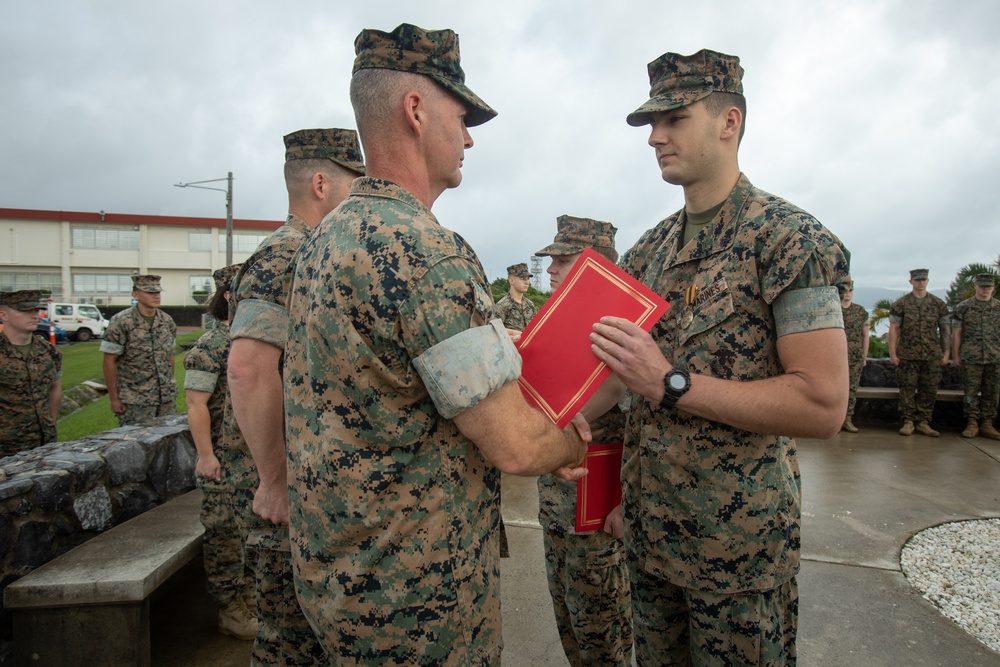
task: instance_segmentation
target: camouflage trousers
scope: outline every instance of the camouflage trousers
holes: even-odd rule
[[[1000,401],[1000,367],[996,364],[965,364],[961,365],[964,391],[964,413],[967,418],[979,419],[992,421],[997,416],[998,401]]]
[[[581,534],[566,534],[545,529],[543,536],[548,584],[562,645],[569,662],[573,667],[592,666],[612,667],[616,665],[626,667],[630,664],[632,648],[632,613],[630,589],[623,542],[601,531]]]
[[[680,666],[773,667],[796,665],[796,643],[798,608],[798,591],[795,577],[775,589],[734,594],[717,594],[678,587],[630,563],[629,569],[632,585],[636,662],[638,667]]]
[[[254,571],[257,603],[258,630],[251,658],[251,666],[279,666],[326,665],[326,655],[301,610],[295,593],[287,526],[275,526],[251,512],[255,489],[237,488],[234,494],[234,505],[249,538],[247,545],[247,557]]]
[[[849,364],[849,397],[846,415],[849,419],[853,416],[856,403],[858,388],[859,388],[863,370],[865,365],[863,361],[860,362],[853,362]]]
[[[200,516],[201,522],[205,529],[203,543],[203,559],[207,580],[206,589],[219,606],[224,607],[237,597],[253,593],[254,581],[253,572],[247,561],[245,552],[246,534],[241,534],[232,503],[231,491],[203,489],[203,499]]]
[[[173,415],[176,414],[176,404],[174,400],[157,405],[149,405],[125,404],[126,409],[124,413],[118,415],[119,426],[143,424],[157,417]]]
[[[896,372],[897,382],[900,389],[899,400],[899,411],[903,420],[917,423],[931,420],[937,392],[942,372],[939,359],[925,361],[901,360]]]

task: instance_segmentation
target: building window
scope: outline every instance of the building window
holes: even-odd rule
[[[112,274],[73,274],[73,292],[78,295],[94,295],[98,296],[129,295],[133,289],[133,283],[130,275]]]
[[[137,250],[139,246],[140,232],[136,230],[108,229],[95,228],[73,228],[72,233],[72,247],[83,249],[112,249]]]
[[[201,276],[190,276],[189,280],[191,296],[194,301],[199,304],[205,303],[214,290],[214,280],[212,276],[207,275]]]
[[[192,252],[211,252],[211,233],[205,233],[189,232],[189,250]]]
[[[257,249],[261,242],[265,240],[268,236],[267,234],[262,235],[252,234],[239,234],[233,233],[233,253],[251,253]],[[220,233],[219,238],[219,252],[226,252],[226,237],[224,233]]]
[[[40,290],[46,295],[62,297],[62,285],[60,273],[30,273],[12,272],[10,273],[0,273],[0,291]]]

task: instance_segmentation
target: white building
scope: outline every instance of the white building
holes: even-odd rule
[[[163,289],[162,306],[197,305],[214,289],[211,273],[226,264],[226,223],[224,219],[0,208],[0,291],[39,289],[47,292],[57,301],[91,303],[99,305],[130,305],[133,274],[159,274]],[[241,220],[233,219],[233,262],[242,262],[282,221]]]

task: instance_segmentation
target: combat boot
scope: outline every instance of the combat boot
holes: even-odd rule
[[[258,626],[256,615],[249,610],[243,597],[238,595],[227,605],[219,611],[218,620],[218,630],[221,634],[228,635],[240,640],[252,640],[256,637]]]
[[[929,437],[937,437],[941,434],[929,426],[929,425],[926,421],[922,421],[917,424],[916,428],[916,432]]]
[[[910,420],[906,420],[903,424],[899,431],[899,435],[909,436],[913,434],[914,430],[914,423]]]
[[[992,420],[982,420],[980,423],[979,433],[983,436],[995,440],[1000,440],[1000,434],[993,425]]]
[[[859,429],[854,425],[850,416],[845,419],[841,430],[851,433],[857,433]]]
[[[961,432],[961,436],[965,438],[975,438],[979,433],[979,428],[976,418],[969,418],[967,424],[966,428]]]

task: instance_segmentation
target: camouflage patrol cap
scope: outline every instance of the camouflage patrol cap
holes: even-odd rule
[[[995,286],[996,275],[988,273],[983,274],[977,274],[974,279],[975,285],[982,286]]]
[[[133,284],[133,290],[143,291],[149,293],[160,293],[162,290],[160,284],[161,276],[157,275],[148,274],[146,275],[135,275],[131,276]]]
[[[387,69],[420,74],[428,76],[461,99],[467,107],[466,126],[473,127],[491,120],[498,114],[465,85],[465,74],[460,65],[459,36],[452,30],[427,30],[405,23],[400,25],[391,33],[370,29],[362,30],[355,40],[356,57],[352,73],[365,69]]]
[[[349,129],[332,128],[330,129],[303,129],[284,136],[285,156],[286,161],[297,159],[328,159],[352,171],[364,175],[365,167],[359,144],[357,132]]]
[[[41,292],[37,290],[19,290],[21,291],[4,292],[0,292],[0,306],[6,306],[16,310],[28,312],[45,308],[45,304],[42,300]]]
[[[928,269],[914,269],[910,271],[910,279],[913,280],[924,279],[928,279],[929,272]]]
[[[651,123],[650,114],[679,108],[703,99],[715,91],[743,95],[742,78],[744,72],[737,57],[705,49],[690,56],[667,52],[647,65],[651,87],[649,100],[626,117],[628,124],[637,127]]]
[[[215,287],[216,291],[229,290],[234,277],[242,265],[238,263],[215,270],[212,275],[215,282]]]
[[[529,279],[531,275],[529,271],[526,263],[519,263],[507,267],[507,275],[525,279]]]
[[[608,248],[614,252],[614,239],[617,229],[610,223],[588,218],[583,218],[567,215],[557,217],[557,233],[552,243],[534,254],[538,256],[571,255],[579,253],[588,248]]]

